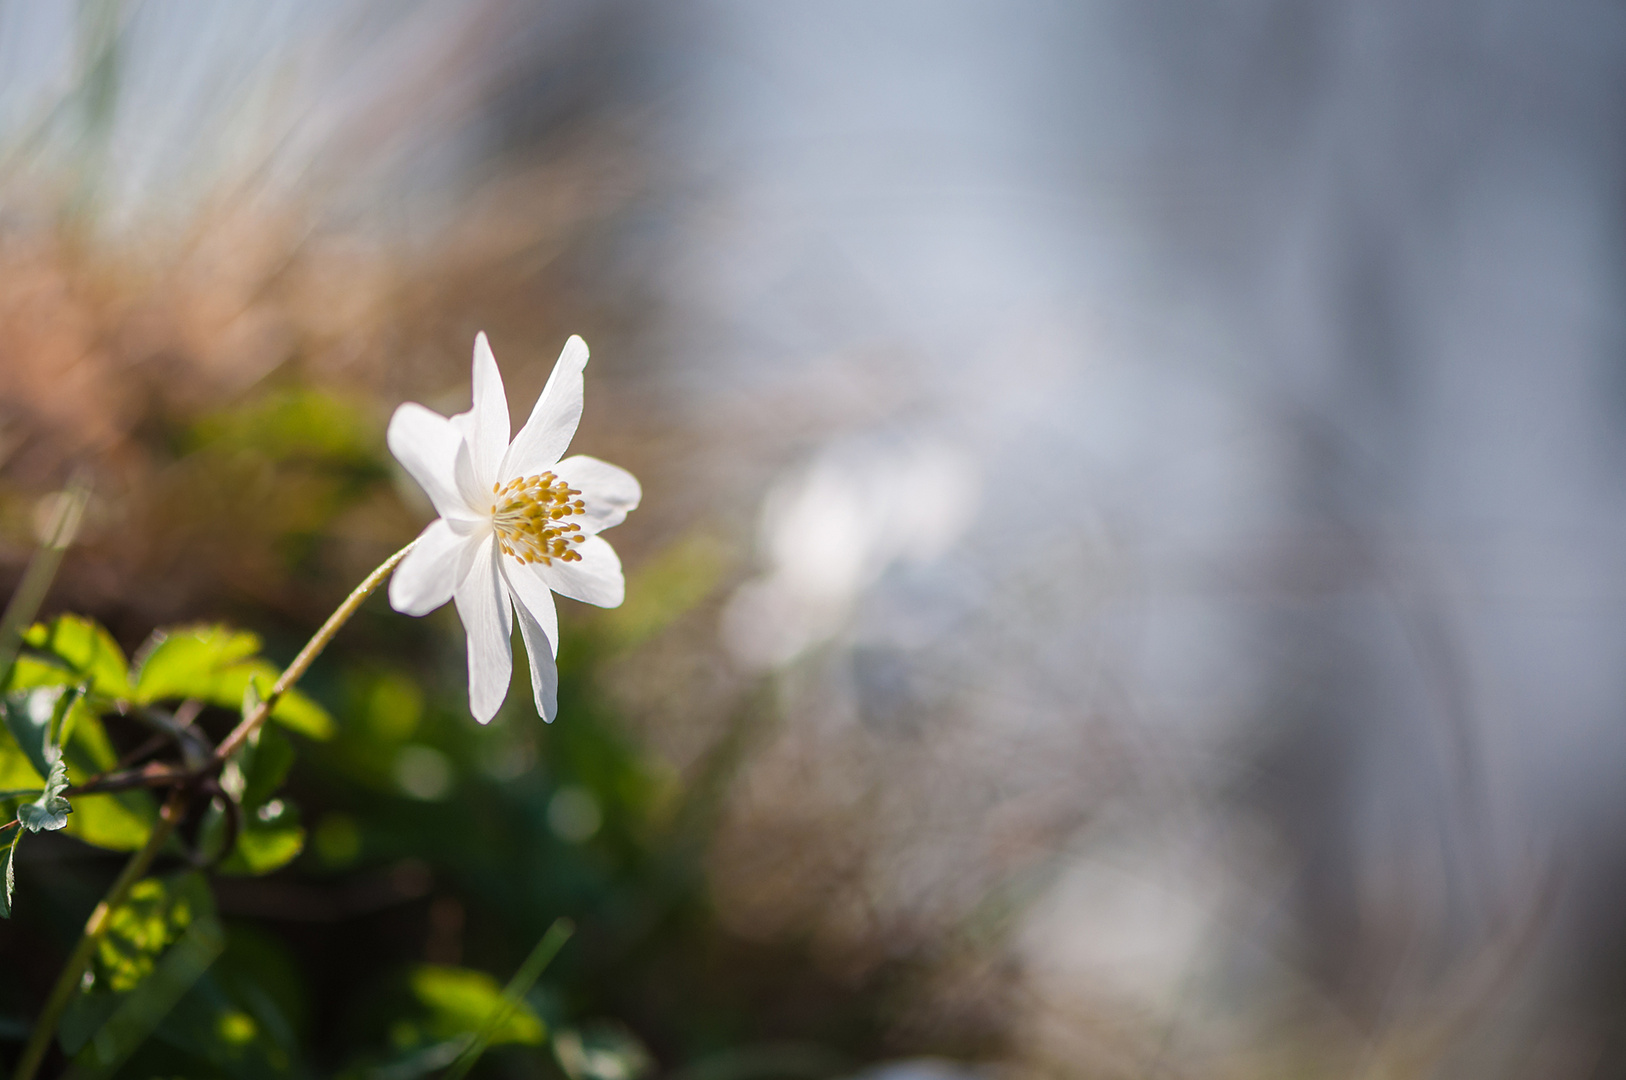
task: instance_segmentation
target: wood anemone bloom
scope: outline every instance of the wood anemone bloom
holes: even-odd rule
[[[623,569],[615,552],[599,533],[621,522],[641,501],[640,485],[630,472],[583,454],[560,460],[578,426],[583,402],[583,370],[590,354],[581,337],[570,337],[527,422],[510,443],[509,413],[501,377],[485,335],[480,333],[473,349],[473,408],[448,419],[416,403],[403,403],[394,413],[386,436],[390,450],[428,495],[440,516],[425,529],[390,581],[389,598],[396,611],[419,617],[454,599],[467,636],[470,709],[480,723],[489,723],[505,700],[512,673],[511,626],[516,611],[529,661],[536,709],[549,722],[557,715],[557,615],[552,593],[604,607],[620,606],[624,595]]]

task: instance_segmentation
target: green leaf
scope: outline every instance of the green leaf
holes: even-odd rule
[[[222,670],[259,652],[260,642],[256,635],[219,626],[197,626],[170,631],[162,636],[155,635],[156,643],[143,649],[144,657],[135,681],[134,696],[136,701],[144,704],[159,700],[193,698],[236,707],[241,697],[222,703],[216,682]]]
[[[163,883],[163,891],[172,910],[183,904],[187,907],[187,924],[179,934],[166,934],[172,941],[147,968],[147,973],[132,988],[113,993],[100,984],[92,992],[78,994],[59,1026],[59,1040],[65,1053],[75,1054],[68,1075],[75,1080],[112,1077],[134,1051],[144,1043],[208,970],[225,948],[225,937],[201,874],[186,874]]]
[[[45,789],[37,799],[18,807],[17,818],[22,826],[33,832],[61,830],[66,824],[68,815],[72,811],[69,801],[61,794],[69,786],[65,763],[58,759],[51,766]]]
[[[334,725],[331,716],[316,702],[297,690],[289,690],[278,701],[271,714],[271,719],[288,729],[316,740],[326,740],[333,735]],[[256,696],[264,696],[275,683],[280,673],[274,666],[262,660],[254,660],[234,665],[222,672],[218,698],[209,699],[219,704],[235,708],[248,699],[250,685],[254,686]]]
[[[93,620],[74,615],[61,615],[49,624],[35,624],[24,633],[24,642],[30,646],[53,654],[78,676],[90,680],[92,691],[107,697],[124,698],[130,695],[128,666],[122,651],[107,631]]]
[[[502,991],[493,977],[483,971],[438,965],[422,965],[412,970],[409,981],[413,995],[428,1011],[425,1027],[431,1036],[441,1039],[477,1032],[497,1010],[505,1006]],[[508,1004],[509,1012],[490,1037],[490,1044],[514,1043],[537,1046],[543,1043],[546,1029],[542,1021],[528,1005],[521,1001]]]
[[[499,1004],[490,1012],[472,1038],[468,1040],[456,1059],[444,1075],[443,1080],[463,1080],[498,1034],[519,1014],[524,999],[542,973],[574,932],[574,924],[562,917],[554,920],[503,989]]]
[[[219,866],[219,872],[228,875],[262,875],[280,868],[295,858],[302,851],[306,837],[297,808],[279,799],[274,799],[253,811],[245,810],[235,849]]]
[[[218,626],[203,626],[172,632],[147,652],[136,679],[135,699],[143,704],[166,699],[191,698],[233,709],[249,709],[251,699],[266,694],[279,676],[276,668],[262,659],[254,658],[261,644],[255,635]],[[330,737],[334,725],[328,713],[307,696],[291,690],[279,700],[270,717],[288,728],[317,740]]]
[[[93,709],[80,709],[78,719],[70,726],[69,737],[62,745],[64,754],[70,767],[88,772],[100,772],[111,768],[116,764],[117,755],[100,718]]]
[[[268,801],[282,783],[295,759],[295,748],[289,739],[273,729],[261,728],[237,758],[244,784],[239,800],[246,810],[257,810]]]
[[[16,691],[45,686],[68,686],[79,681],[73,672],[53,662],[27,655],[18,657],[5,684],[7,690]]]
[[[125,901],[108,916],[107,928],[95,952],[94,984],[117,993],[132,990],[153,973],[157,958],[199,917],[213,916],[213,903],[202,875],[193,872],[170,878],[147,878],[135,883]]]
[[[74,801],[74,810],[64,830],[65,834],[97,847],[117,851],[136,851],[145,844],[157,815],[157,806],[146,791],[116,794],[98,794],[77,796]]]
[[[65,686],[46,686],[24,691],[12,691],[0,696],[0,709],[6,726],[42,780],[50,774],[52,764],[61,754],[52,743],[51,731],[59,706],[68,692]]]
[[[0,725],[0,791],[19,792],[23,790],[34,791],[40,788],[42,782],[34,767],[4,725]]]
[[[0,892],[0,917],[10,918],[12,913],[12,903],[15,884],[15,864],[16,852],[23,831],[19,827],[6,847],[3,857],[4,865],[4,875],[3,892]]]

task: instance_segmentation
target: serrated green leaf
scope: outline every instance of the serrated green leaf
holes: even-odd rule
[[[12,906],[15,883],[15,865],[16,851],[21,839],[22,829],[18,828],[6,848],[3,856],[4,866],[4,876],[3,891],[0,891],[0,917],[11,918]]]
[[[135,680],[134,697],[143,704],[159,700],[193,698],[235,708],[239,704],[241,691],[230,700],[222,701],[217,681],[223,670],[256,654],[261,646],[257,635],[221,626],[198,626],[171,631],[147,651]]]
[[[65,763],[59,759],[51,766],[44,790],[35,801],[19,805],[16,817],[22,826],[33,832],[61,830],[65,825],[72,808],[62,793],[69,786]]]
[[[48,624],[35,624],[23,634],[25,643],[32,647],[52,654],[82,679],[89,680],[91,690],[106,697],[127,698],[130,694],[128,666],[122,651],[107,631],[93,620],[75,615],[61,615]]]

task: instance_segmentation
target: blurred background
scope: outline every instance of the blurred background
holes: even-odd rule
[[[16,585],[52,494],[85,467],[96,495],[45,607],[95,615],[131,650],[156,626],[222,620],[259,632],[284,661],[363,574],[416,533],[432,511],[384,449],[383,426],[399,401],[466,409],[471,340],[485,329],[523,417],[570,332],[593,345],[579,450],[627,466],[644,482],[645,504],[610,536],[630,572],[623,609],[562,604],[561,717],[543,726],[522,685],[489,729],[468,718],[461,629],[450,609],[413,621],[372,600],[305,682],[340,725],[333,741],[302,744],[290,787],[309,829],[304,854],[271,878],[217,883],[234,963],[254,973],[296,1074],[417,1076],[389,1007],[412,964],[462,965],[505,980],[557,914],[582,926],[532,998],[557,1046],[495,1049],[486,1076],[639,1077],[1607,1077],[1626,1069],[1626,305],[1626,12],[1615,3],[1413,0],[755,3],[127,0],[0,4],[0,589]],[[26,1022],[115,860],[64,838],[23,849],[18,920],[0,929],[7,1036]],[[222,1075],[161,1030],[145,1066],[164,1075]]]

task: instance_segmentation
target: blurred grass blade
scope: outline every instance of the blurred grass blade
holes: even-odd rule
[[[468,1046],[457,1057],[444,1075],[443,1080],[461,1080],[479,1059],[490,1040],[519,1002],[535,983],[547,966],[573,933],[574,925],[569,919],[561,917],[551,925],[504,989],[502,1000]]]
[[[90,493],[88,475],[82,471],[75,474],[65,491],[59,495],[52,517],[39,547],[31,559],[17,588],[0,617],[0,686],[8,679],[18,651],[22,631],[32,623],[55,576],[63,556],[77,534]]]

